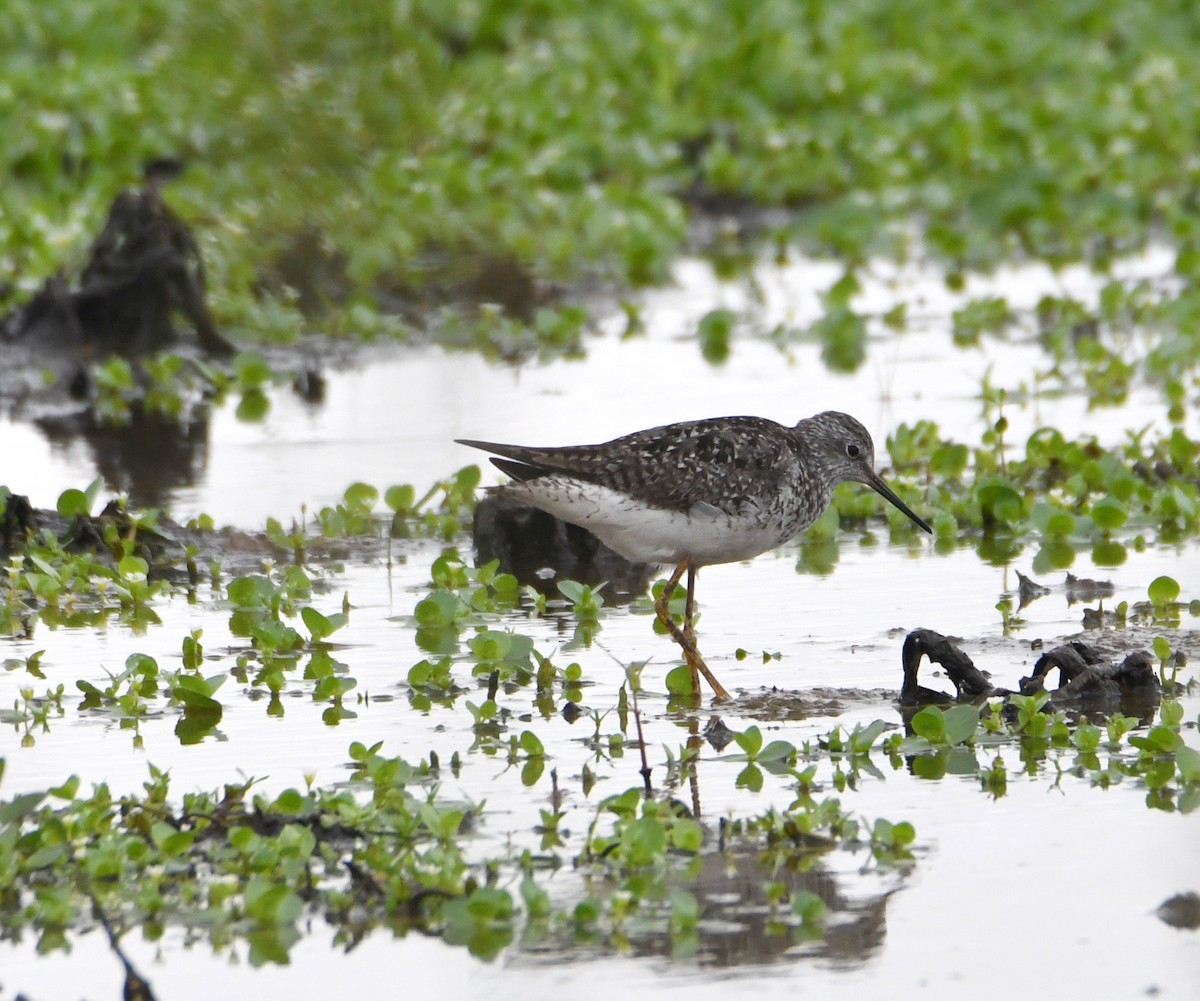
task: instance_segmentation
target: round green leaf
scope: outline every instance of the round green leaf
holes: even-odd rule
[[[89,515],[89,505],[86,495],[82,490],[71,488],[61,492],[57,502],[57,512],[65,518],[72,518]]]
[[[269,603],[275,592],[275,586],[263,575],[247,575],[233,579],[227,586],[227,592],[230,602],[241,608],[250,608]]]
[[[418,603],[414,611],[414,615],[418,624],[424,626],[448,626],[454,623],[458,609],[458,600],[455,595],[447,591],[434,591]]]
[[[956,705],[945,711],[943,715],[946,740],[953,745],[959,744],[971,738],[974,734],[978,724],[979,716],[979,709],[972,705]]]
[[[242,352],[233,359],[232,366],[240,384],[244,390],[261,386],[271,379],[271,370],[269,364],[263,356],[255,352]]]
[[[913,716],[911,723],[912,730],[917,735],[923,737],[933,743],[942,743],[946,737],[946,721],[945,714],[938,708],[934,706],[928,706]]]
[[[372,485],[357,481],[345,490],[344,497],[347,503],[356,508],[367,510],[373,508],[379,497],[379,490]]]
[[[410,512],[413,508],[416,499],[415,490],[412,485],[405,484],[390,487],[385,491],[384,500],[389,509],[395,512]]]
[[[1180,586],[1174,578],[1165,575],[1155,578],[1148,587],[1148,594],[1152,603],[1157,606],[1164,606],[1177,600],[1180,594]]]
[[[148,565],[147,561],[138,556],[130,555],[121,559],[118,565],[118,572],[121,578],[126,580],[135,579],[144,579],[148,573]]]
[[[318,641],[326,637],[333,631],[333,626],[329,619],[317,610],[309,606],[301,608],[301,617],[305,625],[309,630],[313,640]]]
[[[270,408],[269,399],[263,391],[255,387],[245,391],[236,409],[236,415],[239,420],[247,422],[256,422],[264,419]]]
[[[1128,509],[1124,503],[1111,496],[1107,496],[1097,501],[1091,508],[1090,515],[1094,523],[1101,528],[1107,531],[1115,530],[1123,526],[1128,518]]]
[[[1023,504],[1020,494],[1006,481],[998,478],[992,478],[979,486],[977,492],[978,501],[986,519],[1003,524],[1014,524],[1022,518]]]
[[[531,756],[540,756],[544,755],[544,746],[536,734],[529,730],[525,730],[520,734],[519,743],[521,749]]]

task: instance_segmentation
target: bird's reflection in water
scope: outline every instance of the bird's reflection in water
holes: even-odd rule
[[[881,951],[886,933],[886,910],[889,897],[900,887],[901,875],[863,877],[833,872],[821,862],[805,867],[776,869],[763,863],[760,853],[741,849],[702,855],[680,884],[695,896],[702,909],[695,942],[691,944],[697,962],[706,967],[720,969],[815,960],[845,968],[861,965]],[[552,935],[537,942],[526,941],[509,957],[509,966],[572,962],[585,963],[609,951],[612,946],[598,944],[594,952]],[[623,953],[644,957],[676,955],[681,942],[660,922],[649,928],[630,921]],[[793,914],[788,901],[805,892],[818,895],[828,908],[823,926],[812,928],[781,920]],[[768,884],[783,884],[783,902],[774,910],[767,896]],[[850,883],[862,883],[851,890]]]

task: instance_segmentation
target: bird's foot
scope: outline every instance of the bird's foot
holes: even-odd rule
[[[715,677],[704,661],[693,641],[689,647],[682,644],[685,658],[688,664],[692,678],[693,691],[698,695],[700,688],[700,676],[703,676],[713,691],[717,701],[728,701],[732,698],[725,688]]]
[[[670,631],[672,640],[676,641],[683,652],[683,659],[688,662],[688,669],[691,673],[691,689],[698,699],[700,695],[700,682],[701,676],[707,682],[718,702],[729,702],[733,697],[717,679],[700,654],[700,649],[696,645],[696,636],[690,629],[680,629],[668,612],[665,616],[659,615],[659,621]]]
[[[704,679],[712,689],[717,701],[729,701],[732,697],[715,677],[704,661],[699,651],[691,623],[687,623],[683,629],[678,626],[670,615],[669,604],[672,588],[670,586],[662,591],[655,603],[657,617],[667,629],[676,643],[681,647],[691,675],[693,691],[698,699],[700,692],[700,677]]]

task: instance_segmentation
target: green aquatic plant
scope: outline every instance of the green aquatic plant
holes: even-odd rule
[[[1181,589],[1177,581],[1169,576],[1164,575],[1156,578],[1149,584],[1147,592],[1151,602],[1157,610],[1165,610],[1178,599]]]
[[[46,688],[40,697],[32,686],[24,686],[18,691],[19,698],[14,701],[11,709],[0,708],[0,723],[11,725],[20,732],[20,746],[25,749],[35,746],[36,742],[35,732],[44,734],[49,733],[51,720],[63,718],[66,711],[64,706],[65,686],[61,683],[53,688]]]
[[[284,13],[268,1],[181,11],[158,0],[133,13],[84,10],[63,18],[60,4],[15,0],[6,41],[12,97],[0,110],[8,143],[0,163],[11,184],[3,207],[0,248],[20,279],[4,299],[23,296],[96,230],[112,195],[166,148],[199,162],[169,192],[186,219],[221,219],[201,236],[218,319],[245,340],[294,339],[317,318],[338,336],[416,336],[409,324],[381,316],[375,299],[438,303],[445,288],[467,299],[442,336],[478,342],[507,357],[530,341],[576,350],[578,322],[544,314],[580,307],[548,301],[562,284],[598,278],[628,284],[662,281],[689,239],[688,220],[712,209],[737,223],[713,227],[708,242],[727,266],[756,258],[739,234],[760,227],[768,244],[832,255],[851,273],[872,258],[910,255],[915,236],[946,264],[948,285],[961,288],[964,272],[1018,256],[1056,266],[1083,258],[1105,273],[1114,259],[1157,236],[1174,247],[1173,275],[1184,288],[1169,311],[1134,287],[1108,294],[1100,312],[1108,323],[1141,322],[1157,309],[1178,334],[1163,340],[1161,366],[1195,349],[1184,335],[1195,295],[1197,246],[1189,179],[1178,162],[1194,97],[1185,70],[1197,40],[1195,25],[1177,8],[1151,4],[1132,13],[1112,0],[1039,12],[956,3],[915,16],[866,0],[838,12],[777,2],[751,10],[621,2],[615,6],[455,3],[318,14],[310,0]],[[407,56],[382,67],[377,57],[380,37]]]
[[[391,537],[405,538],[417,534],[443,538],[448,541],[454,538],[462,528],[464,519],[475,507],[477,491],[482,478],[478,465],[469,465],[458,470],[451,476],[436,482],[419,498],[411,485],[394,485],[384,492],[384,503],[393,511]],[[431,503],[436,498],[436,508]]]
[[[565,649],[573,649],[577,647],[590,647],[601,628],[600,622],[605,602],[602,591],[608,584],[602,583],[595,586],[585,585],[573,580],[560,580],[557,588],[570,605],[571,611],[576,621],[574,632],[571,642],[566,645]]]
[[[375,533],[378,525],[371,513],[379,498],[378,488],[361,482],[350,485],[344,492],[342,501],[336,505],[322,507],[314,515],[323,537],[334,538]]]
[[[452,541],[462,531],[467,517],[474,508],[480,477],[479,467],[472,465],[459,470],[451,476],[435,482],[420,498],[412,484],[393,485],[382,492],[382,500],[392,513],[390,526],[374,513],[381,496],[378,487],[362,482],[353,483],[343,491],[342,499],[335,504],[321,506],[312,516],[312,528],[324,539],[388,535],[389,541],[393,538],[431,537]],[[299,519],[293,518],[289,530],[277,518],[267,520],[266,535],[279,547],[291,552],[296,563],[303,564],[310,542],[307,506],[302,506]]]
[[[133,405],[139,398],[131,363],[123,357],[113,355],[91,369],[91,378],[96,390],[95,410],[102,421],[108,424],[121,425],[130,423]]]
[[[94,390],[89,409],[100,424],[122,426],[147,418],[180,424],[209,399],[220,402],[230,387],[242,386],[256,397],[250,401],[244,396],[237,412],[242,419],[258,419],[265,414],[268,404],[261,387],[272,374],[265,360],[258,356],[257,363],[268,373],[265,378],[252,375],[245,382],[240,374],[252,368],[248,355],[235,357],[233,374],[216,365],[185,357],[168,349],[153,354],[131,359],[115,354],[88,366],[88,381]]]
[[[730,354],[732,337],[737,317],[733,311],[725,309],[716,309],[708,312],[700,319],[697,329],[697,336],[700,343],[702,357],[712,365],[719,365],[727,361]]]
[[[4,618],[0,622],[10,632],[27,631],[36,620],[51,626],[95,626],[112,617],[138,631],[159,622],[154,603],[173,590],[169,581],[150,565],[154,554],[146,542],[157,534],[157,512],[128,512],[118,503],[115,514],[106,513],[91,521],[85,512],[91,508],[98,492],[97,482],[84,491],[69,490],[60,495],[59,505],[73,521],[61,535],[46,527],[30,537],[17,552],[9,557],[6,579],[1,579]],[[86,548],[78,543],[78,536],[88,541]]]
[[[313,583],[307,572],[299,566],[291,565],[281,569],[269,568],[267,573],[243,575],[232,579],[225,588],[233,609],[228,623],[233,636],[249,640],[249,650],[239,653],[235,672],[243,682],[266,689],[273,695],[266,711],[275,716],[283,716],[283,705],[277,697],[287,683],[288,673],[303,665],[302,680],[312,683],[311,694],[314,701],[330,703],[323,713],[323,720],[331,726],[354,714],[343,705],[343,697],[356,687],[358,681],[348,673],[348,667],[333,656],[328,637],[349,623],[349,596],[342,601],[342,611],[327,614],[309,605],[299,604],[311,596]],[[308,640],[287,620],[296,618],[308,633]],[[253,665],[255,672],[251,679],[248,672]]]
[[[980,551],[1005,563],[1033,532],[1042,541],[1034,569],[1070,566],[1076,548],[1089,547],[1102,565],[1122,562],[1124,546],[1118,537],[1136,539],[1152,531],[1165,541],[1174,542],[1200,531],[1200,489],[1196,485],[1200,446],[1176,428],[1154,440],[1145,432],[1132,437],[1124,447],[1103,448],[1091,437],[1068,442],[1055,428],[1041,428],[1028,437],[1024,457],[1000,456],[998,433],[986,433],[975,449],[943,440],[935,424],[925,422],[913,427],[902,426],[888,440],[888,449],[898,470],[927,470],[926,501],[908,494],[910,503],[939,509],[934,518],[940,540],[965,525],[981,532]],[[974,473],[972,481],[964,482],[968,470]]]
[[[1001,335],[1013,323],[1014,317],[1004,297],[991,296],[972,300],[960,309],[954,311],[952,315],[952,335],[955,344],[959,346],[977,345],[983,334]]]
[[[974,705],[958,705],[944,710],[935,706],[927,706],[914,715],[909,723],[915,736],[926,742],[931,747],[941,745],[953,747],[962,744],[968,744],[972,742],[979,724],[980,712]]]
[[[525,686],[534,678],[534,640],[529,636],[509,631],[481,629],[467,643],[473,661],[472,674],[479,676],[488,676],[497,671],[499,681]]]
[[[526,787],[534,786],[544,773],[548,755],[540,738],[532,730],[523,730],[520,735],[510,738],[510,762],[515,763],[523,758],[524,762],[521,771],[522,785]],[[542,811],[543,823],[546,817],[546,812]]]
[[[86,489],[69,488],[60,494],[56,503],[57,512],[67,518],[87,517],[91,514],[98,496],[105,486],[104,477],[97,477]]]
[[[559,581],[557,585],[559,590],[570,603],[573,613],[582,620],[597,620],[605,603],[602,592],[606,584],[602,583],[593,587],[573,580],[565,579]]]
[[[853,372],[862,364],[866,356],[867,326],[864,318],[844,304],[832,308],[811,326],[809,334],[817,339],[821,345],[821,357],[830,369],[837,372]]]
[[[432,589],[416,603],[413,613],[417,643],[422,650],[435,655],[453,654],[458,651],[461,632],[465,627],[486,625],[491,615],[518,607],[523,595],[512,575],[498,572],[498,560],[479,567],[468,566],[455,549],[446,549],[431,565]],[[527,667],[529,650],[522,645],[517,652],[517,661]]]
[[[758,793],[763,787],[763,769],[776,774],[786,774],[791,772],[797,758],[798,750],[792,743],[782,740],[774,740],[765,744],[759,727],[752,725],[742,732],[733,734],[734,740],[743,753],[726,756],[727,760],[744,760],[748,763],[736,780],[736,785]]]
[[[270,365],[262,355],[252,351],[242,351],[231,360],[234,377],[233,383],[240,392],[240,398],[235,412],[239,420],[250,422],[262,421],[267,415],[270,408],[270,399],[267,390],[274,376]]]
[[[252,780],[217,793],[188,793],[179,808],[170,804],[168,774],[152,767],[144,793],[117,798],[103,784],[84,794],[76,777],[51,790],[22,794],[0,804],[0,893],[27,895],[30,907],[4,911],[5,929],[32,928],[46,951],[67,947],[67,932],[88,920],[95,903],[123,927],[139,922],[157,937],[168,926],[187,927],[218,942],[232,935],[248,937],[254,962],[285,962],[288,948],[300,937],[293,924],[315,902],[336,925],[351,920],[356,897],[381,919],[386,912],[401,913],[404,902],[430,892],[451,900],[464,893],[468,864],[456,848],[456,834],[475,808],[444,802],[420,789],[431,777],[428,771],[355,744],[350,755],[358,764],[355,783],[376,793],[360,803],[349,790],[287,789],[273,797],[251,794]],[[412,927],[438,927],[438,909],[423,916],[412,913]],[[207,901],[205,921],[196,922],[198,901]],[[374,893],[353,892],[369,882],[375,885]]]

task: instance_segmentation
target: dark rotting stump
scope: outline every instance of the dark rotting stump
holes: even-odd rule
[[[1086,603],[1112,597],[1115,593],[1115,585],[1110,581],[1100,581],[1087,578],[1080,578],[1068,573],[1065,582],[1067,604],[1071,605],[1077,603]]]
[[[1019,694],[1030,695],[1044,690],[1047,677],[1055,667],[1059,672],[1059,685],[1052,690],[1046,708],[1051,711],[1074,710],[1103,713],[1127,710],[1143,718],[1153,712],[1162,694],[1153,656],[1145,650],[1130,653],[1119,663],[1112,663],[1092,647],[1079,641],[1071,641],[1044,653],[1038,660],[1031,675],[1020,679]],[[923,657],[941,666],[956,689],[956,700],[977,703],[990,697],[1017,694],[1010,690],[996,687],[951,639],[931,629],[914,629],[905,639],[902,654],[904,676],[899,702],[906,707],[951,703],[955,697],[921,686],[918,682],[919,668]]]
[[[1145,650],[1131,652],[1119,663],[1111,663],[1083,642],[1073,641],[1045,653],[1038,659],[1030,676],[1020,679],[1021,694],[1034,694],[1044,689],[1046,676],[1056,667],[1060,673],[1059,687],[1051,693],[1052,708],[1078,707],[1083,708],[1115,709],[1133,703],[1135,708],[1156,707],[1161,696],[1161,686],[1153,656]]]
[[[1174,895],[1162,903],[1155,912],[1159,919],[1174,928],[1193,930],[1200,929],[1200,895],[1193,891],[1189,891]]]
[[[3,509],[0,513],[0,554],[11,552],[25,542],[38,528],[37,514],[26,495],[8,494],[3,500]]]
[[[556,595],[558,581],[568,579],[593,586],[607,581],[606,598],[611,601],[627,600],[646,591],[656,569],[654,565],[628,561],[603,544],[591,533],[580,527],[566,523],[543,511],[499,495],[489,494],[481,499],[475,509],[473,526],[476,561],[481,564],[497,559],[501,570],[544,593]]]
[[[942,666],[956,690],[958,700],[976,702],[997,694],[1011,694],[993,686],[990,681],[974,664],[970,657],[945,636],[933,630],[918,627],[906,636],[902,649],[903,682],[900,694],[901,705],[922,705],[948,703],[954,700],[950,695],[918,685],[918,672],[922,659],[927,657],[932,663]]]
[[[61,273],[51,276],[32,298],[0,321],[0,339],[64,353],[74,351],[86,358],[112,355],[138,356],[161,350],[178,340],[173,317],[181,313],[193,329],[202,348],[210,354],[227,356],[235,349],[218,331],[207,305],[205,272],[200,249],[188,226],[166,205],[161,193],[162,183],[178,172],[164,167],[177,162],[166,158],[146,165],[146,182],[141,188],[122,191],[113,199],[104,228],[94,241],[77,283],[72,287]]]
[[[118,193],[76,279],[60,272],[48,278],[32,298],[0,319],[0,348],[11,347],[12,357],[2,359],[10,375],[20,369],[53,371],[58,393],[88,404],[96,394],[91,364],[115,355],[136,360],[184,341],[189,328],[201,353],[222,358],[232,354],[235,347],[220,334],[207,305],[205,269],[199,245],[187,225],[172,211],[162,196],[162,185],[182,171],[178,160],[165,158],[146,164],[144,185]],[[108,482],[127,492],[137,506],[163,506],[176,486],[191,483],[206,457],[208,409],[199,407],[184,420],[154,412],[140,396],[129,402],[128,420],[115,422],[89,405],[77,409],[54,405],[33,418],[50,441],[87,440],[95,453],[97,468]],[[139,364],[134,366],[134,377],[144,384],[148,378]],[[31,384],[25,383],[16,392],[23,400]]]
[[[1023,609],[1037,599],[1051,593],[1051,588],[1040,584],[1024,575],[1018,570],[1016,574],[1019,584],[1018,589],[1019,609]]]

